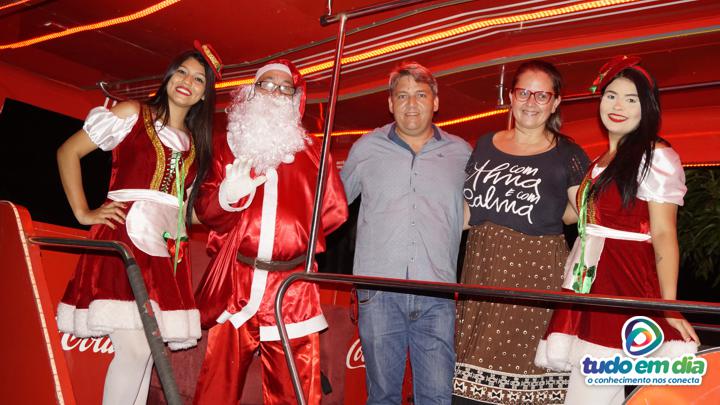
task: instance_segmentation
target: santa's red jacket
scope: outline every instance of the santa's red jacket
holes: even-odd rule
[[[210,327],[219,322],[232,322],[237,329],[252,317],[257,317],[260,327],[260,340],[265,341],[280,340],[274,317],[274,301],[279,286],[291,273],[305,270],[302,264],[291,271],[267,271],[257,269],[237,261],[238,252],[245,257],[276,261],[289,261],[306,253],[310,230],[315,189],[319,165],[319,142],[315,142],[295,154],[294,162],[271,169],[266,173],[267,181],[257,189],[251,204],[241,212],[228,212],[221,207],[218,200],[219,187],[225,175],[225,165],[233,163],[234,157],[227,144],[225,137],[215,137],[213,162],[201,187],[195,208],[198,219],[211,229],[208,241],[208,252],[212,259],[195,295],[204,327]],[[327,324],[320,308],[318,285],[297,281],[288,290],[284,299],[283,316],[290,339],[326,329]],[[348,211],[343,187],[333,161],[328,160],[327,183],[322,205],[316,249],[318,253],[325,251],[325,236],[335,230],[347,219]],[[242,206],[247,200],[241,199],[236,206]]]

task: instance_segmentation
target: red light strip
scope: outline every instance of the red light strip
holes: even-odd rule
[[[330,135],[333,136],[342,136],[361,135],[365,134],[371,131],[372,130],[350,130],[348,131],[342,131],[334,132]],[[324,133],[320,132],[316,132],[318,133],[313,133],[309,134],[310,136],[317,137],[322,137]]]
[[[436,126],[441,127],[449,126],[480,119],[508,112],[508,108],[502,108],[504,109],[493,110],[481,113],[470,115],[467,116],[435,123]],[[372,130],[351,130],[347,131],[332,132],[331,136],[339,136],[362,135],[371,131]],[[310,136],[318,137],[322,137],[324,133],[311,133]]]
[[[389,45],[355,55],[342,58],[341,65],[353,63],[409,48],[429,43],[489,27],[514,23],[523,22],[595,9],[639,1],[637,0],[604,0],[585,2],[569,6],[510,16],[481,20],[451,29],[442,31]],[[306,67],[299,70],[304,75],[333,68],[334,62],[330,61]],[[248,78],[216,83],[216,89],[238,86],[252,83],[253,78]]]
[[[484,118],[500,114],[505,113],[510,109],[507,108],[503,108],[501,109],[493,110],[481,113],[471,115],[450,120],[443,121],[435,124],[440,127],[453,125],[475,120]]]
[[[166,0],[132,14],[95,23],[71,28],[55,33],[41,36],[18,42],[0,45],[0,50],[20,48],[55,39],[67,36],[86,31],[88,31],[125,23],[148,16],[176,3],[181,0]]]
[[[720,167],[720,161],[716,162],[700,163],[683,163],[683,167],[686,168],[693,168],[714,167]]]
[[[1,6],[0,7],[0,11],[20,5],[26,3],[27,3],[31,0],[22,0],[20,1],[19,1]]]

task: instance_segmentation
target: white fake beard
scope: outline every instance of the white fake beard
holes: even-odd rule
[[[282,163],[292,163],[294,159],[294,154],[305,148],[306,144],[311,142],[302,126],[301,119],[298,108],[293,104],[293,99],[288,97],[267,95],[256,91],[250,100],[246,99],[250,91],[250,86],[245,86],[235,94],[228,113],[228,144],[235,157],[252,161],[252,166],[257,173],[263,173],[269,168],[276,168]]]

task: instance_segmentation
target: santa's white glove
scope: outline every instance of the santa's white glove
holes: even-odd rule
[[[254,196],[256,188],[261,185],[266,181],[266,176],[262,175],[258,176],[253,179],[250,175],[252,165],[252,161],[241,159],[235,159],[232,164],[225,165],[225,178],[220,184],[218,197],[221,207],[227,211],[239,211],[243,210],[249,206]],[[242,207],[233,207],[229,204],[236,204],[242,197],[250,196]]]

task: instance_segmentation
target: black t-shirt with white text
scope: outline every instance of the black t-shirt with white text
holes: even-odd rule
[[[488,221],[530,235],[553,235],[562,234],[563,230],[562,217],[568,201],[567,188],[579,185],[582,180],[589,163],[587,156],[578,145],[562,137],[558,137],[555,146],[549,150],[536,155],[518,156],[505,153],[496,148],[492,141],[494,134],[490,133],[480,137],[466,167],[466,178],[464,188],[464,197],[470,208],[470,225],[478,225]]]

